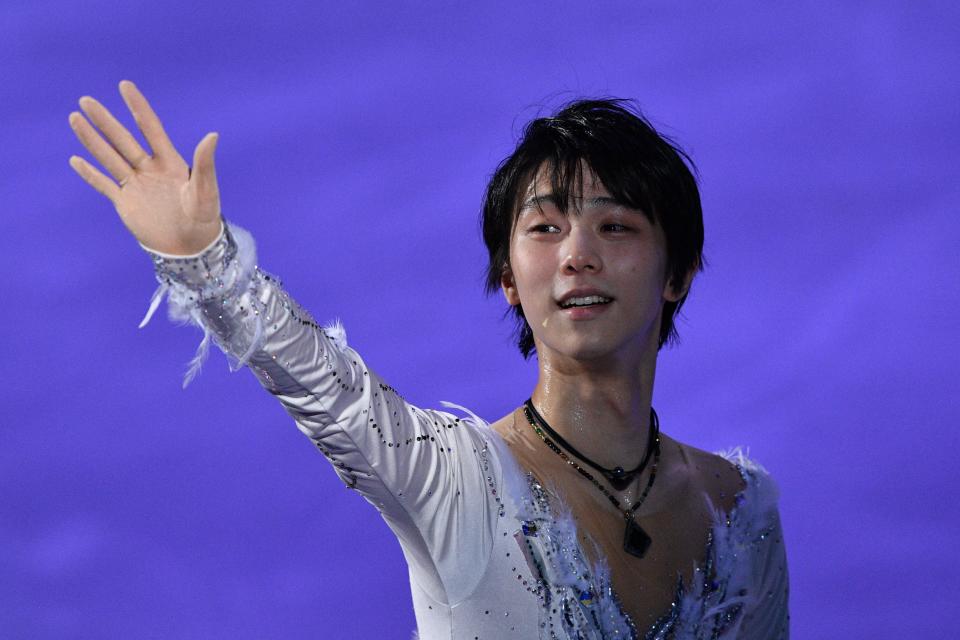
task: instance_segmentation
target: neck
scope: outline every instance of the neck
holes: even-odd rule
[[[611,469],[618,466],[628,469],[634,468],[646,454],[650,427],[651,407],[657,352],[655,343],[652,349],[646,348],[641,358],[618,357],[606,358],[601,361],[578,361],[538,351],[539,377],[532,398],[534,405],[551,427],[579,452],[598,465]]]

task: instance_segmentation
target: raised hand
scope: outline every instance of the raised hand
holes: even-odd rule
[[[99,102],[85,95],[78,103],[90,122],[76,111],[69,115],[70,126],[86,148],[108,172],[112,179],[79,156],[70,156],[69,165],[89,184],[112,202],[128,230],[144,245],[159,252],[177,255],[194,254],[206,247],[218,236],[221,226],[220,202],[214,164],[214,153],[219,134],[209,133],[199,143],[194,151],[192,172],[166,134],[160,121],[143,95],[132,82],[125,80],[119,83],[120,93],[152,151],[152,155],[143,149],[134,136]]]

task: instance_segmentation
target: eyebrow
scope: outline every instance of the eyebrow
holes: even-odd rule
[[[552,193],[533,196],[524,201],[519,210],[519,215],[530,209],[535,208],[540,209],[544,203],[556,205],[559,209],[558,198]],[[597,208],[607,206],[626,206],[622,201],[610,196],[598,196],[584,200],[584,204],[585,208]]]

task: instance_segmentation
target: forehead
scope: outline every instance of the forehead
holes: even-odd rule
[[[564,182],[568,185],[570,198],[587,198],[600,195],[609,196],[609,192],[592,168],[587,162],[581,160],[577,168],[577,175],[568,177]],[[552,163],[544,162],[536,169],[528,180],[525,188],[520,191],[521,203],[525,200],[538,195],[549,194],[553,192],[556,171]]]
[[[582,214],[588,210],[609,209],[626,210],[638,213],[644,213],[625,203],[622,198],[613,195],[589,164],[582,160],[558,172],[550,162],[543,162],[526,181],[525,187],[517,192],[514,225],[521,219],[530,215],[542,214],[547,210],[558,210],[565,215],[569,213]]]

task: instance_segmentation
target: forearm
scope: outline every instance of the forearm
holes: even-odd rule
[[[341,326],[323,328],[286,293],[276,278],[258,269],[251,236],[230,224],[220,238],[200,254],[188,257],[166,256],[151,251],[161,286],[150,308],[155,309],[164,293],[169,296],[171,316],[198,325],[206,335],[187,377],[195,375],[207,344],[213,340],[228,356],[234,369],[246,364],[329,461],[346,486],[359,492],[383,514],[421,576],[445,576],[423,586],[438,598],[449,597],[448,589],[460,583],[467,592],[478,576],[462,574],[459,563],[467,556],[481,574],[489,543],[462,550],[456,544],[464,531],[489,530],[482,540],[490,541],[498,507],[488,494],[489,470],[479,456],[487,449],[482,432],[446,412],[422,410],[406,402],[374,373],[348,344]],[[475,507],[462,510],[464,500]]]
[[[378,377],[349,345],[339,325],[323,329],[282,287],[277,278],[257,268],[255,250],[250,234],[230,224],[220,238],[204,251],[192,256],[167,256],[151,251],[161,286],[150,308],[155,309],[164,293],[169,296],[171,317],[196,324],[206,333],[186,379],[196,374],[209,341],[214,341],[229,356],[233,370],[247,364],[265,388],[279,400],[301,430],[335,466],[343,481],[379,505],[387,495],[403,498],[404,509],[413,514],[444,497],[449,464],[460,452],[471,453],[476,447],[472,434],[464,434],[459,420],[447,413],[420,409],[408,403]]]
[[[189,256],[175,256],[160,253],[144,247],[151,255],[160,285],[143,324],[147,322],[165,294],[168,298],[170,319],[195,324],[204,331],[204,340],[185,380],[185,386],[198,371],[209,341],[213,340],[228,357],[233,371],[247,364],[266,389],[278,397],[295,419],[316,424],[343,422],[343,412],[350,409],[349,394],[363,392],[363,378],[368,376],[356,358],[345,353],[346,343],[339,325],[325,330],[285,291],[277,278],[259,269],[253,237],[243,229],[227,223],[218,238],[200,253]]]

